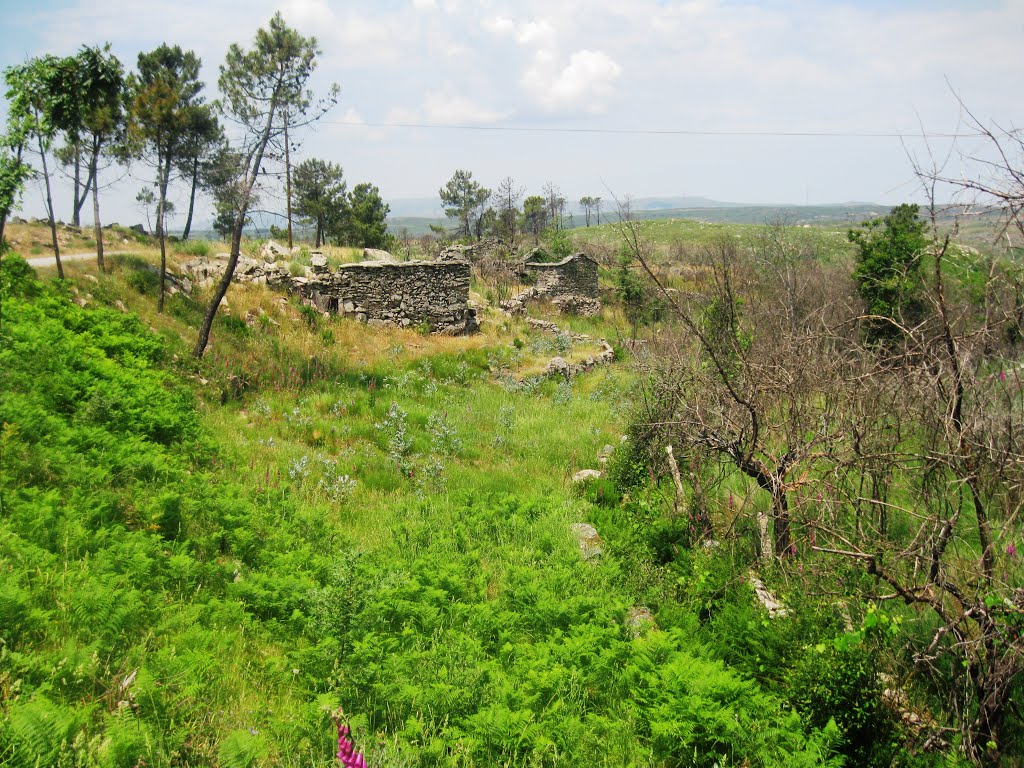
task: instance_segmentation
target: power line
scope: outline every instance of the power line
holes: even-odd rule
[[[321,123],[349,127],[397,128],[410,129],[486,131],[505,132],[631,135],[702,136],[748,137],[810,137],[833,138],[892,138],[909,139],[913,138],[940,139],[975,138],[984,135],[979,133],[932,132],[807,131],[712,130],[672,129],[590,128],[581,127],[473,125],[395,122],[367,122],[322,120]]]

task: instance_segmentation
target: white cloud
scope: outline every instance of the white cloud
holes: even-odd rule
[[[436,0],[412,0],[412,6],[415,10],[424,11],[436,10],[437,6]]]
[[[507,17],[500,16],[484,19],[481,23],[484,29],[500,36],[511,38],[521,45],[526,46],[533,45],[546,48],[554,46],[556,41],[556,32],[554,26],[546,19],[517,22]]]
[[[546,51],[539,51],[536,55],[533,64],[524,74],[521,83],[523,87],[537,103],[549,112],[584,112],[592,114],[601,114],[607,110],[609,98],[614,94],[615,84],[622,72],[622,67],[607,54],[601,51],[583,49],[572,54],[567,64],[559,69],[552,54]]]
[[[322,30],[331,29],[338,21],[326,0],[286,0],[280,9],[283,16],[289,24],[305,34],[319,34]]]
[[[361,115],[356,109],[349,107],[340,118],[339,122],[350,125],[364,125],[366,122]]]
[[[480,105],[454,92],[449,86],[442,90],[429,92],[426,96],[423,103],[423,109],[428,122],[449,125],[494,123],[506,117],[507,113],[498,112]]]
[[[421,122],[421,116],[419,112],[415,110],[403,107],[391,107],[388,111],[383,122],[390,124],[397,124],[401,125],[414,124]]]

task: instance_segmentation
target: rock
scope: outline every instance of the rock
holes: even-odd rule
[[[573,476],[573,483],[579,483],[591,480],[602,478],[602,471],[591,469],[584,469],[576,472]]]
[[[789,615],[789,610],[780,602],[773,595],[754,572],[750,572],[749,577],[750,583],[754,590],[755,596],[760,604],[767,610],[770,619],[781,618]]]
[[[262,260],[269,264],[276,262],[280,258],[288,259],[293,254],[286,248],[273,240],[269,240],[261,247],[259,255]]]
[[[99,283],[99,280],[94,276],[89,274],[85,274],[84,273],[83,278],[97,284]]]
[[[634,606],[628,611],[625,618],[625,625],[627,634],[634,639],[639,637],[645,634],[649,631],[656,631],[658,628],[653,614],[647,607],[641,606]]]
[[[121,300],[115,300],[115,306],[119,311],[123,312],[127,312],[126,306],[124,304]]]
[[[445,262],[460,261],[469,261],[476,250],[473,245],[465,245],[457,244],[448,246],[441,251],[435,260]]]
[[[395,260],[394,256],[389,252],[385,250],[372,248],[364,248],[363,251],[362,256],[364,260],[388,262],[394,262]]]
[[[143,235],[147,235],[148,233],[145,227],[141,224],[136,224],[129,227],[130,230],[138,233]]]
[[[543,371],[543,375],[561,374],[568,377],[570,373],[570,365],[561,357],[554,357],[548,362]]]
[[[328,261],[326,257],[322,255],[311,255],[310,266],[314,273],[321,273],[329,271],[328,268]]]
[[[588,317],[593,317],[599,315],[601,311],[601,307],[600,302],[596,299],[583,296],[570,295],[556,298],[552,300],[552,304],[558,308],[563,314],[567,314]]]
[[[602,542],[595,527],[587,523],[575,523],[570,526],[570,529],[576,539],[580,549],[581,555],[584,561],[589,561],[599,556],[602,552]]]

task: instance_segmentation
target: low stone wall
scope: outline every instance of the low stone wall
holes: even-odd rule
[[[478,330],[475,313],[468,305],[470,281],[470,266],[464,262],[414,262],[373,262],[342,265],[332,275],[325,294],[335,305],[326,309],[353,316],[362,321],[403,326],[426,324],[431,330],[449,333],[464,333]]]
[[[453,334],[472,333],[479,330],[475,309],[469,307],[470,265],[465,261],[437,262],[418,261],[404,262],[373,261],[343,265],[331,272],[325,257],[318,254],[311,259],[312,267],[302,276],[292,276],[284,266],[245,258],[240,258],[234,274],[234,280],[277,286],[299,295],[323,311],[351,316],[363,322],[376,325],[392,325],[404,327],[424,325],[434,332]],[[185,269],[202,285],[211,283],[223,273],[227,259],[200,259],[185,265]]]
[[[535,276],[537,293],[548,298],[576,296],[597,299],[599,295],[598,286],[598,265],[594,260],[582,253],[578,253],[568,257],[557,263],[527,262],[524,266],[526,273]]]

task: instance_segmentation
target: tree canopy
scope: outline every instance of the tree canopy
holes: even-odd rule
[[[455,171],[450,180],[438,192],[447,217],[457,220],[456,236],[470,239],[476,231],[475,222],[482,213],[482,209],[492,192],[473,179],[472,172],[460,169]]]
[[[344,216],[347,206],[347,191],[341,166],[327,161],[316,159],[308,159],[296,166],[292,182],[294,190],[294,211],[298,216],[315,226],[315,246],[319,247],[331,229],[333,223]]]
[[[223,114],[238,124],[243,132],[237,150],[242,161],[233,189],[222,188],[220,216],[233,218],[230,255],[227,266],[204,316],[194,353],[198,357],[204,353],[216,312],[230,284],[240,253],[242,233],[254,198],[268,144],[283,133],[284,127],[278,119],[282,112],[307,112],[313,96],[306,89],[306,84],[315,67],[319,49],[315,38],[306,38],[288,26],[279,12],[272,17],[267,27],[258,30],[252,47],[246,50],[235,44],[231,45],[221,68],[218,86],[223,98],[220,103]],[[334,84],[312,119],[322,115],[336,99],[338,86]]]
[[[903,204],[893,208],[887,216],[863,224],[861,228],[848,233],[849,240],[857,246],[854,276],[869,319],[866,327],[867,336],[874,341],[894,340],[903,335],[903,328],[913,327],[923,319],[924,309],[921,258],[928,241],[925,222],[919,218],[919,207],[915,204]]]

